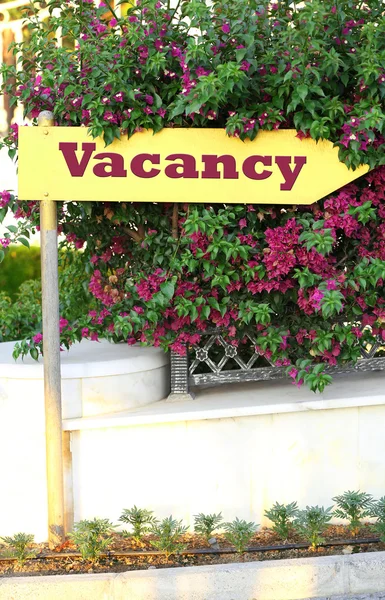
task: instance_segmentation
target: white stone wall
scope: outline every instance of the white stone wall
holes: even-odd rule
[[[117,520],[122,509],[136,505],[154,510],[160,518],[171,514],[192,524],[194,513],[222,511],[226,519],[231,520],[236,516],[268,525],[262,513],[276,501],[287,503],[296,500],[303,508],[308,504],[330,505],[332,497],[348,489],[362,489],[379,497],[385,494],[385,405],[342,409],[309,411],[125,427],[84,430],[72,433],[73,471],[75,520],[97,516]]]
[[[382,373],[356,374],[341,378],[320,396],[285,382],[263,382],[225,387],[198,393],[195,400],[172,403],[158,400],[143,406],[138,405],[111,413],[110,396],[125,388],[116,384],[109,390],[103,385],[103,374],[99,369],[100,383],[94,382],[96,392],[100,391],[98,413],[78,414],[73,406],[63,424],[64,430],[71,433],[72,469],[66,469],[67,512],[73,511],[74,520],[106,516],[116,523],[123,509],[136,505],[154,510],[158,517],[172,515],[192,525],[194,513],[222,511],[224,519],[243,518],[267,525],[262,513],[275,502],[297,501],[303,507],[308,504],[331,504],[331,497],[348,489],[361,489],[378,497],[385,494],[385,394],[385,377]],[[34,378],[15,380],[14,365],[9,364],[7,373],[0,360],[0,536],[22,531],[34,533],[37,540],[45,540],[47,515],[45,472],[44,405],[42,381]],[[63,390],[71,397],[69,386],[81,386],[79,364],[74,361],[71,369],[63,368],[64,374],[73,376],[63,380]],[[104,376],[112,377],[112,365],[106,361]],[[93,374],[93,366],[88,365],[88,375]],[[105,400],[103,414],[101,401],[104,394]]]

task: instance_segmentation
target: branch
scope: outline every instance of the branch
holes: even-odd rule
[[[128,228],[124,228],[124,230],[135,242],[140,243],[143,241],[144,237],[144,234],[142,237],[141,234],[139,232]]]
[[[143,224],[139,224],[138,227],[138,233],[142,241],[145,237],[145,229]]]
[[[178,208],[178,203],[174,203],[172,218],[172,236],[174,239],[178,239],[179,235],[178,230],[178,215],[179,217]]]

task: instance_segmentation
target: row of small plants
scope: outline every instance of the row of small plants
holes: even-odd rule
[[[309,541],[311,549],[315,549],[324,542],[323,535],[332,517],[346,519],[352,537],[356,536],[364,518],[373,518],[377,520],[371,524],[374,532],[379,535],[381,541],[385,543],[385,496],[376,501],[370,494],[358,491],[349,491],[333,498],[336,507],[308,506],[300,511],[296,502],[285,504],[275,503],[270,510],[265,511],[265,515],[272,523],[272,529],[282,542],[286,542],[292,532]],[[135,507],[124,510],[118,521],[129,525],[130,529],[122,531],[121,535],[142,544],[145,535],[150,534],[149,543],[157,550],[163,553],[166,559],[188,549],[183,537],[189,528],[180,520],[174,519],[170,516],[159,521],[151,510]],[[202,536],[209,545],[216,544],[215,532],[221,531],[226,541],[233,545],[236,551],[241,554],[245,552],[258,528],[256,523],[236,518],[230,522],[224,522],[221,513],[207,514],[200,513],[194,517],[194,532]],[[93,563],[97,562],[101,555],[109,550],[114,540],[112,534],[116,526],[107,519],[95,518],[91,520],[82,520],[75,523],[73,532],[69,537],[80,553],[83,560]],[[0,538],[7,546],[7,555],[17,559],[20,564],[37,555],[31,546],[35,536],[19,532],[13,537]]]

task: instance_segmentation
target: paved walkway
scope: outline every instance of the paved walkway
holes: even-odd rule
[[[332,596],[318,598],[315,600],[385,600],[385,592],[377,592],[379,593],[367,594],[363,594],[351,596],[352,595]],[[305,600],[311,600],[310,598]]]

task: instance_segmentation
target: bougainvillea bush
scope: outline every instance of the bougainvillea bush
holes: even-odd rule
[[[364,162],[374,171],[310,207],[249,205],[247,198],[239,197],[239,204],[156,204],[135,204],[129,196],[126,203],[73,203],[59,206],[59,231],[67,237],[65,243],[82,250],[81,259],[96,306],[88,312],[68,285],[67,308],[63,308],[61,330],[63,345],[84,338],[107,337],[116,342],[145,343],[184,353],[188,344],[198,343],[203,332],[220,327],[230,345],[241,344],[247,330],[257,336],[256,351],[274,365],[286,366],[294,382],[305,382],[314,390],[321,390],[331,379],[324,371],[325,366],[357,361],[361,345],[385,337],[385,298],[382,286],[385,275],[385,150],[384,130],[385,58],[385,20],[383,3],[326,0],[301,3],[234,0],[230,2],[193,0],[172,7],[163,1],[139,1],[120,17],[106,1],[97,6],[85,0],[65,3],[52,0],[52,19],[43,25],[30,10],[28,41],[15,49],[21,58],[21,70],[3,66],[4,92],[12,94],[14,103],[22,101],[27,116],[35,120],[40,110],[53,110],[57,125],[86,126],[93,136],[103,135],[106,142],[150,128],[156,133],[164,127],[223,127],[230,136],[254,139],[259,129],[296,128],[299,138],[329,139],[338,146],[340,159],[353,168]],[[1,193],[1,217],[12,209],[20,226],[0,241],[4,247],[23,230],[39,226],[39,204],[20,202],[8,192]],[[15,352],[41,350],[41,334]],[[17,126],[3,142],[17,155]],[[64,37],[62,46],[55,43],[59,29]]]

